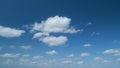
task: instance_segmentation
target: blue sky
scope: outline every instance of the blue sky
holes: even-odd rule
[[[65,0],[13,0],[1,0],[0,3],[0,68],[10,68],[8,67],[15,68],[29,68],[57,68],[55,67],[62,68],[95,68],[119,68],[120,66],[120,22],[120,8],[119,0]]]

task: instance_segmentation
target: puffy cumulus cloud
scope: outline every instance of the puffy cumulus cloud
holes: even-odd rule
[[[41,23],[35,22],[34,24],[30,25],[31,29],[30,31],[34,33],[33,38],[33,39],[37,38],[38,39],[42,42],[47,44],[51,46],[58,46],[62,45],[68,40],[66,36],[59,36],[57,37],[51,34],[55,33],[54,34],[58,33],[56,34],[60,33],[64,33],[62,34],[66,33],[70,33],[71,34],[76,33],[80,31],[84,31],[82,30],[78,30],[74,28],[74,27],[70,25],[71,19],[67,17],[57,16],[53,16],[55,17],[50,17],[45,20],[40,22]]]
[[[54,36],[49,36],[45,37],[39,40],[49,45],[50,46],[59,46],[65,44],[66,41],[68,40],[67,37],[63,36],[56,37]]]
[[[87,43],[82,46],[87,47],[91,47],[92,45],[93,44]]]
[[[29,45],[22,45],[24,46],[20,46],[20,48],[26,50],[31,49],[31,46]]]
[[[7,53],[3,54],[0,54],[0,57],[5,58],[16,58],[20,56],[20,54],[14,54]]]
[[[50,17],[46,20],[41,22],[42,23],[35,23],[32,28],[31,30],[32,32],[35,31],[39,31],[51,33],[51,32],[56,33],[60,32],[63,33],[75,33],[79,31],[80,30],[77,30],[71,26],[70,27],[70,23],[71,19],[66,17],[58,16],[53,16],[55,17]]]
[[[26,32],[24,30],[14,29],[16,28],[5,27],[0,25],[0,36],[8,38],[13,37],[18,37],[22,35],[22,34]]]
[[[57,51],[53,50],[49,51],[47,51],[46,54],[51,55],[56,55],[57,53]]]
[[[80,56],[82,57],[86,57],[91,55],[88,53],[81,53]]]
[[[105,54],[109,54],[115,56],[120,56],[120,50],[114,49],[109,49],[107,50],[106,50],[102,53]]]

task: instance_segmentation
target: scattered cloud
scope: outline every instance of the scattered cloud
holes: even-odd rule
[[[57,51],[53,50],[49,51],[47,51],[46,54],[51,55],[56,55],[57,53]]]
[[[46,37],[45,37],[41,39],[40,40],[45,43],[49,45],[50,46],[60,46],[66,43],[67,39],[68,40],[66,36],[61,36],[57,37],[53,36],[48,36]]]
[[[106,50],[102,53],[105,54],[109,54],[115,56],[120,56],[120,50],[114,49],[109,49],[107,50]]]
[[[24,46],[20,46],[20,48],[26,50],[31,49],[31,46],[29,45],[22,45]]]
[[[82,46],[87,47],[91,47],[92,45],[93,44],[87,43]]]
[[[3,37],[9,38],[14,37],[18,37],[22,35],[22,34],[26,32],[24,30],[20,30],[15,28],[5,27],[0,25],[0,36]]]
[[[14,54],[7,53],[3,54],[0,54],[0,57],[5,58],[16,58],[20,56],[20,54]]]
[[[81,53],[80,56],[82,57],[86,57],[91,55],[88,53]]]

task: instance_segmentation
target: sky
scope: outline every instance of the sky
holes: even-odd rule
[[[120,1],[118,0],[0,0],[0,68],[55,68],[57,67],[60,68],[119,68],[120,66],[120,12]]]

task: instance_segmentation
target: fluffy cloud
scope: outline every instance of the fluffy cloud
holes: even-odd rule
[[[81,53],[80,56],[82,57],[86,57],[91,55],[88,53]]]
[[[109,54],[115,56],[120,56],[120,50],[114,49],[109,49],[107,50],[106,50],[102,53],[105,54]]]
[[[9,38],[12,37],[18,37],[22,35],[22,34],[26,32],[24,30],[14,29],[16,28],[5,27],[0,25],[0,36]]]
[[[47,51],[46,54],[50,55],[54,55],[58,53],[54,50],[50,51]]]
[[[6,54],[1,54],[0,57],[7,58],[16,58],[20,56],[20,54],[16,54],[4,53]]]
[[[72,26],[70,26],[71,19],[67,17],[57,16],[53,16],[55,17],[50,17],[44,21],[41,21],[41,23],[37,23],[37,22],[30,26],[33,26],[31,28],[31,32],[33,32],[34,33],[33,38],[33,39],[37,38],[38,39],[42,42],[47,44],[51,46],[58,46],[63,45],[66,41],[67,43],[67,39],[68,40],[66,36],[59,36],[57,37],[52,35],[54,32],[54,34],[59,33],[70,33],[71,34],[76,33],[80,31],[84,31],[82,30],[77,30]]]
[[[54,36],[49,36],[45,37],[39,40],[49,45],[50,46],[59,46],[65,44],[66,41],[68,40],[67,37],[63,36],[56,37]]]
[[[85,47],[89,47],[93,45],[89,43],[82,45]]]
[[[50,17],[46,20],[41,22],[42,23],[35,23],[32,28],[31,30],[32,32],[37,31],[47,32],[52,33],[50,32],[57,33],[59,32],[64,33],[75,33],[79,31],[80,30],[77,30],[74,28],[70,26],[70,23],[71,19],[66,17],[54,16],[55,17]]]
[[[20,48],[26,50],[31,49],[31,46],[29,45],[24,46],[26,45],[22,46],[20,46]]]

